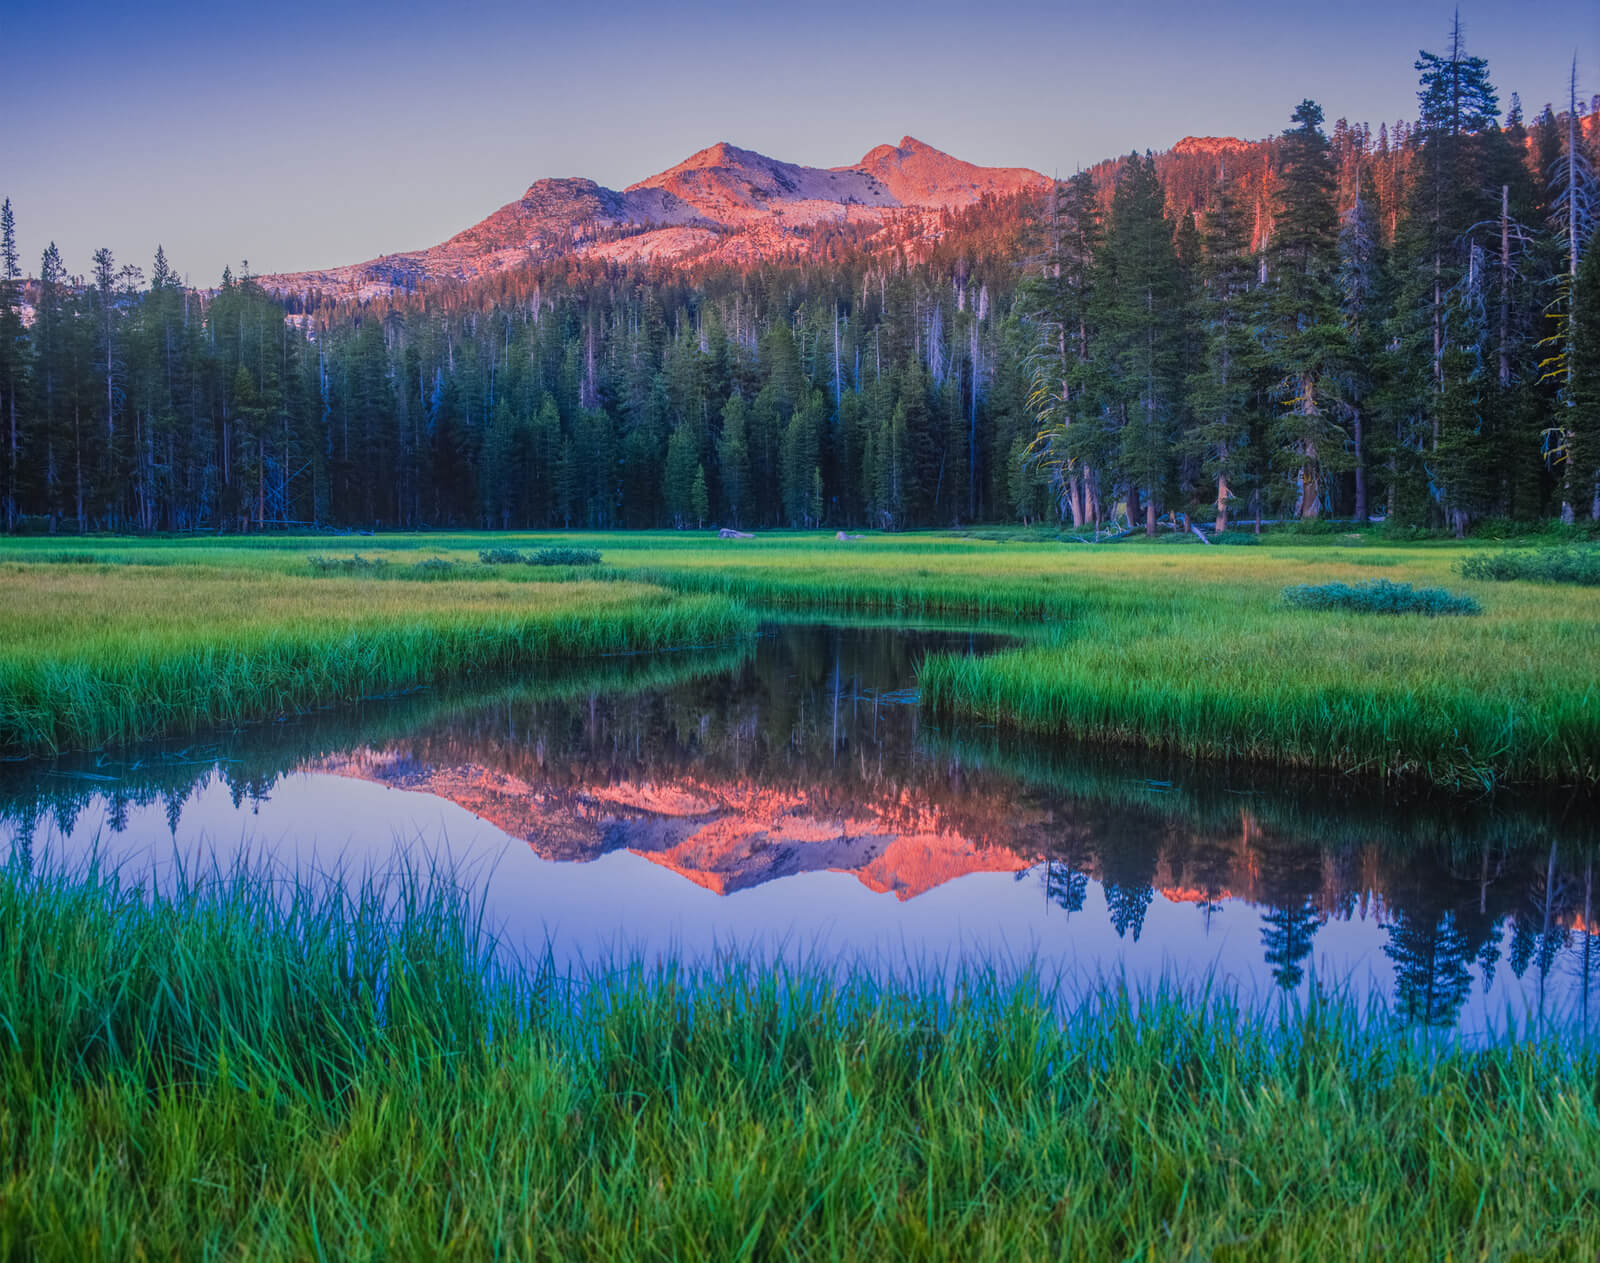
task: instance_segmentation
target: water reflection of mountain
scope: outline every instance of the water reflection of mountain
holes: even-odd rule
[[[1592,803],[1396,798],[1263,772],[1196,768],[1086,750],[1011,745],[983,734],[926,731],[904,690],[928,646],[962,647],[962,637],[789,627],[776,630],[751,655],[612,663],[605,674],[471,698],[426,696],[244,734],[186,764],[169,760],[54,769],[111,781],[13,777],[2,811],[22,832],[44,812],[65,819],[99,796],[116,805],[157,793],[174,821],[189,787],[219,768],[239,799],[270,793],[282,772],[313,769],[450,799],[556,861],[583,861],[626,848],[724,895],[799,872],[848,871],[869,887],[908,900],[966,873],[1031,873],[1043,896],[1069,913],[1083,909],[1091,881],[1102,887],[1112,927],[1129,942],[1140,938],[1156,895],[1210,917],[1230,899],[1262,909],[1262,958],[1284,987],[1302,981],[1319,932],[1330,922],[1366,917],[1384,926],[1399,1007],[1422,1022],[1450,1023],[1473,985],[1506,966],[1541,989],[1554,978],[1588,1000],[1594,914]]]

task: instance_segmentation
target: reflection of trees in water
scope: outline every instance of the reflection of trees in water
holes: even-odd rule
[[[1059,861],[1047,858],[1042,865],[1042,879],[1047,899],[1069,914],[1082,910],[1087,893],[1089,873],[1066,860]]]
[[[1262,917],[1261,941],[1265,951],[1265,961],[1271,966],[1273,977],[1280,987],[1291,989],[1297,987],[1304,977],[1303,963],[1311,952],[1316,931],[1328,920],[1308,897],[1297,905],[1273,906]]]
[[[1395,966],[1395,1005],[1406,1019],[1427,1025],[1452,1026],[1470,989],[1472,946],[1455,922],[1453,914],[1447,911],[1435,916],[1398,912],[1388,926],[1389,942],[1383,950]]]
[[[709,671],[685,659],[669,670],[635,664],[577,679],[572,689],[514,689],[466,700],[432,694],[228,736],[213,746],[127,760],[64,760],[50,768],[0,768],[0,819],[24,852],[44,819],[68,834],[85,806],[103,808],[114,829],[137,807],[160,804],[174,834],[188,798],[215,775],[236,805],[265,798],[284,774],[357,749],[378,752],[391,782],[422,787],[440,769],[489,769],[559,802],[580,803],[587,789],[612,783],[690,781],[713,790],[736,783],[792,792],[815,816],[871,817],[903,832],[945,832],[1034,861],[1045,900],[1069,913],[1083,909],[1091,879],[1102,883],[1112,926],[1137,942],[1155,893],[1193,904],[1207,920],[1229,898],[1260,906],[1262,957],[1281,987],[1299,987],[1323,923],[1375,913],[1387,925],[1398,1007],[1421,1022],[1446,1023],[1463,1004],[1475,969],[1488,988],[1504,950],[1518,979],[1531,974],[1541,996],[1553,974],[1586,1006],[1600,962],[1591,941],[1593,886],[1585,810],[1388,801],[1382,793],[1298,785],[1282,773],[1188,768],[1114,752],[1003,745],[927,732],[903,694],[928,639],[790,626],[763,638],[755,654],[726,656]]]
[[[1111,923],[1119,937],[1131,935],[1132,941],[1137,942],[1141,934],[1146,913],[1153,897],[1153,887],[1147,884],[1136,884],[1126,885],[1115,882],[1106,882],[1104,887]]]

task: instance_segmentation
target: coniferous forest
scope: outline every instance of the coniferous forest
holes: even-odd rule
[[[1369,518],[1466,534],[1486,520],[1600,519],[1600,266],[1591,250],[1598,129],[1570,84],[1565,109],[1526,115],[1454,34],[1444,54],[1421,54],[1417,121],[1372,127],[1326,120],[1312,100],[1292,108],[1282,133],[1265,142],[1197,142],[1102,163],[1057,183],[1053,193],[984,202],[888,240],[842,226],[813,231],[792,255],[743,268],[611,264],[578,257],[367,302],[269,293],[243,268],[207,291],[188,288],[159,248],[148,273],[98,250],[80,278],[52,244],[25,277],[10,202],[5,202],[0,319],[0,517],[8,531],[170,531],[296,528],[780,526],[904,528],[985,522],[1145,525],[1179,512],[1228,530],[1268,519]]]

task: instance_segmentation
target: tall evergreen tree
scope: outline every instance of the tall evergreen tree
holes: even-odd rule
[[[1281,462],[1293,476],[1292,512],[1299,518],[1314,518],[1321,513],[1327,491],[1326,476],[1346,465],[1345,435],[1339,424],[1339,365],[1348,357],[1334,283],[1338,266],[1338,218],[1335,199],[1336,177],[1331,146],[1322,130],[1323,110],[1308,99],[1298,106],[1280,142],[1280,164],[1275,199],[1266,304],[1266,351],[1281,377],[1275,390],[1282,406],[1275,429]]]
[[[1165,213],[1164,194],[1151,157],[1132,154],[1117,178],[1104,253],[1105,261],[1098,285],[1113,409],[1118,419],[1118,465],[1128,491],[1129,514],[1138,500],[1143,500],[1146,533],[1155,535],[1157,513],[1172,466],[1172,442],[1180,395],[1178,325],[1180,279],[1172,226]]]
[[[1225,183],[1218,190],[1216,202],[1206,217],[1197,311],[1202,347],[1200,368],[1189,379],[1192,424],[1185,437],[1188,449],[1201,460],[1204,472],[1215,485],[1216,531],[1227,531],[1232,503],[1245,487],[1251,471],[1250,443],[1254,379],[1260,348],[1253,322],[1255,267],[1250,250],[1249,225],[1233,188]]]

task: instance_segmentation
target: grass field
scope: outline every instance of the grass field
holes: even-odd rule
[[[892,988],[865,976],[747,969],[735,961],[699,972],[618,961],[578,979],[503,966],[472,905],[437,874],[351,880],[338,892],[250,869],[193,880],[155,899],[104,874],[9,864],[0,879],[0,1257],[79,1258],[854,1258],[1591,1259],[1600,1245],[1600,1132],[1593,1047],[1542,1039],[1471,1050],[1360,1022],[1346,999],[1262,1019],[1238,1010],[1226,992],[1128,994],[1108,983],[1073,992],[976,974]]]
[[[704,534],[659,532],[603,535],[427,535],[362,538],[16,541],[0,546],[1,580],[17,596],[4,620],[10,694],[89,636],[107,634],[122,610],[119,582],[146,592],[157,606],[179,601],[177,583],[204,584],[207,571],[240,594],[218,630],[237,612],[255,640],[240,652],[247,661],[284,609],[349,602],[363,610],[354,643],[402,620],[413,630],[435,616],[460,629],[529,604],[576,620],[564,648],[579,651],[627,608],[656,619],[674,610],[700,628],[660,629],[657,640],[704,639],[741,617],[733,606],[678,604],[686,596],[729,599],[747,608],[996,619],[1023,630],[1028,643],[987,659],[930,659],[921,681],[925,701],[935,714],[1051,735],[1139,745],[1207,759],[1246,759],[1471,787],[1505,782],[1591,784],[1600,778],[1600,590],[1460,578],[1454,567],[1481,548],[1444,543],[1390,544],[1369,536],[1272,537],[1249,548],[1206,547],[1190,537],[1087,546],[1017,537],[995,540],[925,534],[837,542],[829,535],[780,534],[729,542]],[[1459,591],[1478,600],[1482,615],[1444,619],[1285,608],[1281,592],[1289,585],[1377,579]],[[478,550],[490,547],[598,546],[604,565],[589,569],[478,565]],[[307,556],[357,553],[390,561],[381,580],[312,578]],[[104,740],[125,729],[126,719],[97,720],[109,703],[86,693],[73,722],[47,739]],[[601,580],[671,589],[680,601],[607,604]],[[78,582],[75,600],[93,605],[62,642],[62,600],[36,601],[34,591],[59,592]],[[408,681],[445,666],[457,650],[443,647],[394,672]],[[412,577],[414,562],[434,557],[465,563],[434,582]],[[229,717],[256,709],[269,687],[241,691]],[[33,732],[38,726],[7,719],[3,730]],[[291,695],[314,696],[318,684],[308,678]],[[628,643],[650,644],[651,635],[632,628]]]
[[[710,643],[749,633],[755,624],[748,612],[724,598],[679,596],[646,585],[609,583],[401,582],[309,578],[262,566],[211,561],[201,565],[0,564],[0,750],[42,751],[100,745],[278,716],[321,705],[453,679],[537,668],[539,662]]]

